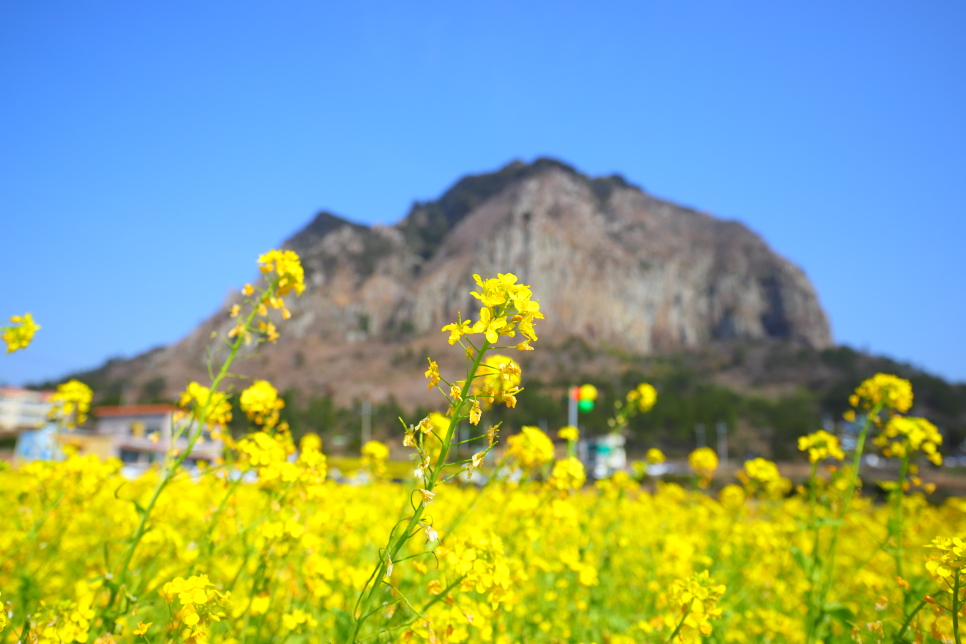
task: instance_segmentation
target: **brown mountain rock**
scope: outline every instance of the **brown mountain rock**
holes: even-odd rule
[[[459,368],[461,353],[447,346],[439,328],[461,314],[476,319],[477,307],[469,294],[474,272],[486,276],[509,271],[531,286],[547,318],[538,327],[538,350],[579,336],[592,346],[615,347],[634,354],[702,347],[714,340],[732,338],[783,338],[819,348],[832,345],[829,326],[811,283],[800,269],[773,252],[761,238],[736,221],[726,221],[655,198],[617,176],[592,179],[559,162],[542,158],[531,164],[515,162],[494,173],[463,178],[437,201],[415,204],[407,217],[394,226],[362,226],[323,212],[284,245],[302,255],[308,289],[291,306],[293,319],[279,325],[283,338],[241,362],[236,370],[272,380],[279,387],[331,393],[343,403],[365,393],[378,400],[392,394],[402,401],[430,402],[416,376],[429,352],[444,366]],[[142,383],[162,375],[172,394],[190,379],[205,379],[204,355],[213,332],[227,332],[231,323],[221,311],[176,344],[108,367],[112,377]]]

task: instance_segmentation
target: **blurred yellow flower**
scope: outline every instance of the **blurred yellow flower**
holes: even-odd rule
[[[565,440],[570,441],[577,441],[579,438],[579,431],[577,427],[571,426],[569,425],[562,428],[558,431],[558,437]]]
[[[3,331],[2,337],[7,345],[7,353],[11,353],[27,347],[35,334],[41,327],[35,323],[30,313],[26,313],[21,316],[13,316],[10,318],[11,326],[7,327],[0,327]]]
[[[242,392],[239,398],[239,405],[249,419],[259,425],[270,428],[275,426],[279,419],[280,410],[284,408],[285,404],[283,400],[279,398],[277,389],[265,380],[256,380]]]
[[[814,463],[829,458],[840,460],[844,459],[845,455],[840,446],[839,439],[834,435],[822,430],[818,431],[799,438],[798,441],[798,449],[801,451],[807,451],[810,462]]]
[[[626,397],[629,402],[636,402],[638,408],[641,413],[645,413],[653,407],[657,399],[657,393],[655,388],[648,383],[640,383],[636,389],[630,391]]]
[[[697,476],[702,487],[707,487],[709,484],[719,463],[717,455],[711,448],[703,447],[695,450],[689,455],[688,462],[690,467]]]
[[[86,421],[93,395],[92,389],[75,378],[58,386],[56,391],[50,398],[52,406],[48,413],[49,418],[68,428],[73,428],[82,424]]]
[[[258,257],[259,268],[264,275],[274,271],[278,279],[278,283],[274,292],[274,296],[281,297],[288,295],[293,289],[297,295],[301,295],[305,288],[304,281],[304,273],[298,254],[290,250],[272,250]]]
[[[507,439],[506,455],[517,462],[520,466],[526,469],[537,468],[553,460],[554,456],[554,446],[549,437],[537,427],[531,426],[524,426],[519,434],[511,436]]]
[[[890,374],[877,373],[873,377],[862,382],[850,398],[850,403],[853,407],[869,410],[879,405],[903,413],[907,412],[913,404],[913,394],[912,387],[909,381]]]
[[[225,425],[232,419],[231,407],[226,395],[220,392],[213,392],[207,387],[203,386],[196,382],[190,382],[185,391],[181,394],[179,404],[184,414],[189,414],[196,420],[200,422],[204,416],[204,423],[210,427],[218,425]]]

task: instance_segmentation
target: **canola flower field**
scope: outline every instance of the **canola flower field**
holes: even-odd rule
[[[3,516],[0,527],[0,641],[32,643],[190,642],[194,643],[519,642],[626,644],[634,642],[962,642],[966,588],[966,498],[930,506],[917,468],[926,461],[941,463],[941,433],[927,420],[906,415],[914,399],[909,382],[888,374],[874,374],[854,390],[849,417],[862,427],[854,453],[844,453],[836,437],[821,430],[800,438],[798,447],[811,464],[809,479],[795,488],[769,460],[753,459],[717,495],[708,492],[718,457],[706,447],[690,454],[691,486],[650,480],[645,467],[665,459],[655,448],[631,475],[619,472],[590,486],[575,452],[577,428],[561,428],[556,437],[568,444],[567,457],[557,459],[552,438],[533,426],[514,431],[482,422],[495,403],[514,407],[524,376],[508,352],[532,350],[541,308],[511,273],[475,281],[479,315],[444,326],[450,345],[466,354],[466,372],[448,378],[431,359],[426,372],[428,386],[439,390],[444,411],[399,427],[398,441],[411,452],[411,480],[401,484],[384,480],[389,447],[373,440],[362,448],[362,462],[371,482],[353,487],[330,481],[322,443],[312,434],[295,444],[278,414],[283,404],[271,383],[251,379],[237,396],[229,387],[234,359],[279,336],[289,315],[285,301],[305,289],[300,259],[290,251],[271,251],[259,258],[264,284],[244,286],[245,302],[229,311],[236,326],[212,348],[211,383],[187,383],[173,436],[188,439],[188,449],[170,451],[163,463],[133,481],[120,476],[120,462],[72,453],[69,433],[89,412],[92,393],[82,382],[65,382],[54,396],[53,417],[61,424],[67,459],[0,466]],[[246,415],[252,430],[241,437],[224,435],[225,457],[192,473],[182,464],[207,430],[218,434],[234,412]],[[858,464],[869,449],[897,460],[900,469],[884,504],[862,496]],[[619,433],[633,414],[647,413],[660,392],[642,382],[615,412],[612,429]],[[26,349],[39,327],[27,313],[1,328],[9,351]],[[455,428],[467,421],[476,433],[461,445]],[[481,472],[490,478],[480,488],[464,480]]]

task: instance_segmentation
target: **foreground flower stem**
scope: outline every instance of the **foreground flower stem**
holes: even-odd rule
[[[961,644],[961,641],[959,625],[959,619],[960,605],[959,600],[960,580],[960,571],[956,569],[954,576],[952,603],[952,615],[953,631],[956,644]]]
[[[809,570],[809,587],[807,595],[807,621],[810,625],[814,619],[815,607],[814,599],[821,569],[820,564],[820,535],[821,531],[817,520],[815,488],[817,484],[817,461],[812,461],[810,465],[809,482],[809,526],[812,533],[811,570]]]
[[[122,611],[116,610],[111,613],[120,592],[127,592],[126,587],[130,564],[141,540],[145,535],[152,512],[161,494],[177,473],[178,469],[190,453],[203,431],[214,397],[210,394],[205,405],[199,412],[195,422],[190,426],[187,446],[166,466],[163,476],[159,479],[147,504],[143,507],[138,506],[140,521],[128,545],[113,571],[105,576],[112,589],[108,602],[100,612],[102,628],[108,630]],[[229,370],[245,340],[245,332],[237,335],[230,345],[230,352],[212,382],[210,390],[213,395],[217,388],[228,374]],[[258,311],[258,307],[254,305],[243,323],[246,331],[250,329]],[[277,280],[270,285],[266,293],[272,292],[276,286]],[[174,431],[170,448],[174,450]]]
[[[821,582],[821,588],[814,604],[813,618],[809,620],[808,629],[808,644],[815,642],[817,637],[818,628],[825,616],[825,608],[827,597],[833,582],[837,544],[841,526],[849,509],[857,483],[865,443],[873,418],[877,417],[882,408],[882,404],[878,404],[867,416],[859,435],[853,460],[849,484],[844,499],[842,507],[837,514],[826,560],[827,564],[819,578],[825,577]]]
[[[376,591],[382,583],[388,568],[387,561],[395,561],[399,552],[407,541],[414,535],[413,530],[418,526],[426,503],[422,502],[416,508],[405,529],[398,536],[391,540],[386,550],[386,556],[380,555],[380,559],[360,595],[356,610],[355,622],[347,644],[354,644],[358,641],[362,626],[367,618],[372,614],[369,610],[369,606]],[[432,492],[445,465],[454,431],[462,416],[462,412],[485,353],[490,347],[490,343],[485,338],[467,372],[467,377],[461,390],[460,400],[453,405],[453,412],[435,466],[426,484],[426,491]]]
[[[677,626],[670,636],[666,642],[666,644],[670,644],[679,633],[680,632],[691,609],[690,605],[686,608],[682,617]]]
[[[914,610],[907,617],[894,639],[894,643],[897,644],[903,641],[902,639],[904,634],[916,616],[927,603],[926,600],[921,600]]]
[[[903,521],[903,508],[904,488],[906,481],[909,464],[909,455],[907,454],[902,457],[898,479],[898,488],[895,492],[896,497],[895,504],[894,533],[896,541],[894,549],[894,557],[896,569],[896,574],[901,577],[903,576],[902,558],[904,550],[902,525]]]

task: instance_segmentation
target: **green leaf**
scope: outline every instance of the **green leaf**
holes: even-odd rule
[[[838,621],[846,627],[850,627],[854,625],[855,616],[849,608],[842,604],[836,603],[830,603],[825,606],[823,612],[827,615]]]
[[[814,560],[811,556],[804,553],[801,549],[796,546],[791,546],[791,553],[796,562],[806,575],[810,575],[814,565]]]

